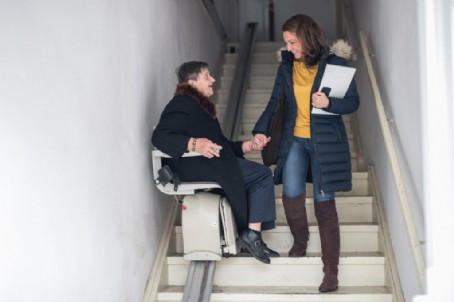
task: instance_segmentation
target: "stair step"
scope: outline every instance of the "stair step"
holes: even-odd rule
[[[368,172],[352,172],[352,190],[348,192],[336,192],[336,197],[345,196],[370,196],[368,181]],[[277,185],[279,186],[275,186],[275,196],[279,199],[282,195],[282,185]],[[308,183],[306,186],[307,197],[312,197],[313,195],[312,184]]]
[[[340,196],[336,198],[336,207],[340,223],[374,223],[373,210],[373,196]],[[281,197],[276,199],[276,214],[277,218],[276,223],[279,225],[287,225]],[[314,203],[313,198],[307,198],[306,203],[307,216],[309,224],[316,224],[316,220],[314,212]]]
[[[283,46],[284,46],[284,42],[256,42],[254,48],[253,52],[256,53],[267,52],[265,53],[274,52],[278,50]],[[227,45],[227,53],[228,53],[232,52],[232,48],[234,50],[233,53],[237,53],[239,48],[239,43],[237,42],[229,42]]]
[[[270,75],[268,76],[256,76],[250,77],[249,82],[249,88],[254,89],[268,89],[271,87],[273,87],[275,79],[275,75]],[[232,76],[221,76],[220,79],[220,88],[223,89],[229,89],[231,86],[233,78]]]
[[[264,108],[268,102],[270,98],[272,90],[272,88],[268,87],[265,89],[247,89],[246,93],[245,98],[247,104],[261,104]],[[230,89],[219,89],[217,92],[217,98],[218,102],[217,107],[221,105],[225,105],[227,103],[229,94],[230,93]]]
[[[323,276],[321,259],[320,254],[308,254],[307,256],[300,258],[278,257],[271,260],[271,264],[267,265],[260,262],[249,255],[245,254],[238,256],[233,256],[229,258],[224,258],[216,264],[214,280],[214,284],[218,286],[273,286],[277,284],[285,284],[288,286],[318,286]],[[384,286],[385,276],[384,257],[378,253],[341,253],[339,264],[339,286]],[[184,260],[182,255],[170,256],[166,260],[168,267],[167,276],[171,283],[170,285],[184,285],[186,280],[189,265],[189,261]]]
[[[256,64],[252,66],[251,65],[250,75],[251,77],[260,76],[270,76],[275,77],[278,69],[279,65],[278,63],[273,63],[269,64]],[[223,66],[222,71],[222,75],[226,77],[233,77],[235,73],[235,65],[233,64],[227,65],[227,64]]]
[[[341,236],[341,252],[379,252],[378,237],[378,226],[373,224],[341,224],[340,228]],[[283,256],[287,256],[287,254],[293,244],[293,239],[288,226],[281,225],[272,230],[262,232],[263,239],[269,247],[278,252]],[[321,253],[319,230],[317,225],[309,225],[310,238],[307,251],[309,253]],[[179,253],[183,253],[183,247],[182,226],[175,226],[176,252]]]
[[[380,286],[348,286],[340,287],[337,291],[329,293],[320,293],[317,286],[269,286],[265,287],[259,286],[250,287],[234,286],[228,287],[214,286],[212,292],[210,302],[291,302],[388,302],[392,302],[392,295],[388,287]],[[176,302],[182,300],[184,286],[169,286],[159,293],[158,297],[159,301]]]
[[[252,66],[256,64],[270,63],[274,63],[279,62],[278,60],[277,51],[272,51],[274,52],[258,52],[253,54],[252,61]],[[228,53],[226,54],[225,55],[225,63],[223,63],[228,65],[232,64],[235,64],[239,55],[236,53]]]

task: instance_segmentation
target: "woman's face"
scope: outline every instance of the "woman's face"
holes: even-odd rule
[[[207,68],[203,69],[202,69],[197,78],[197,80],[190,80],[188,81],[190,85],[196,89],[203,95],[207,97],[209,97],[213,95],[213,88],[212,86],[215,81],[215,80],[210,74],[209,70]]]
[[[283,31],[283,39],[285,43],[286,47],[287,50],[293,53],[296,60],[298,60],[302,58],[303,54],[303,46],[301,41],[300,41],[295,33],[287,31]]]

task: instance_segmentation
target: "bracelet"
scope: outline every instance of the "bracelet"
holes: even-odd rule
[[[196,144],[197,138],[193,138],[192,143],[192,150],[191,151],[195,152],[196,150]]]

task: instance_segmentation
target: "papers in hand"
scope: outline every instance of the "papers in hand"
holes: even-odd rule
[[[325,70],[320,86],[319,90],[320,92],[322,88],[327,87],[331,88],[329,96],[337,98],[343,98],[345,95],[356,71],[356,69],[351,67],[341,66],[337,65],[327,64]],[[318,108],[313,107],[311,113],[313,114],[338,115],[323,110]]]

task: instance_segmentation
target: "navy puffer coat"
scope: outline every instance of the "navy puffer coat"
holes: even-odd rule
[[[319,190],[325,192],[350,191],[352,187],[352,181],[351,161],[346,130],[343,122],[342,115],[352,113],[359,108],[359,98],[354,80],[352,81],[343,99],[329,97],[330,105],[324,110],[339,115],[327,115],[311,114],[311,137],[317,166],[313,166],[308,170],[307,182],[312,182],[311,169],[318,169],[321,178]],[[271,97],[266,108],[258,120],[252,132],[254,135],[258,133],[267,134],[271,118],[282,90],[288,105],[288,114],[285,120],[274,176],[276,184],[282,184],[282,170],[293,141],[293,134],[297,112],[297,105],[293,88],[293,65],[294,57],[292,53],[284,50],[282,54],[282,61],[279,67]],[[348,66],[346,60],[324,49],[319,63],[319,67],[312,87],[311,94],[318,91],[327,64]]]

